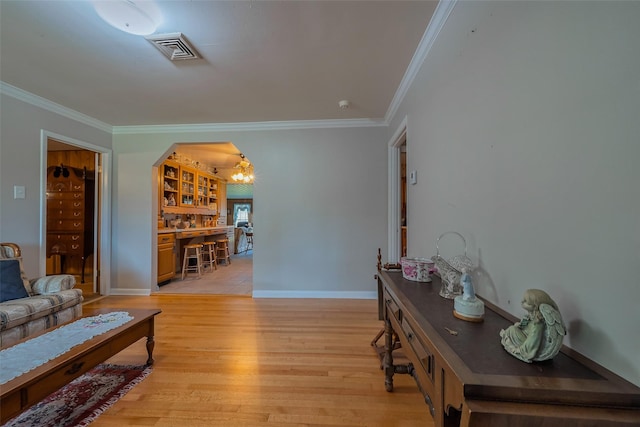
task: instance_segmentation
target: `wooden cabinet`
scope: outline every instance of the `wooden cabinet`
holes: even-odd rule
[[[196,206],[198,207],[207,208],[209,201],[209,176],[202,173],[198,173],[197,176],[197,187],[196,185],[197,201]]]
[[[484,322],[468,322],[455,318],[452,313],[452,301],[439,297],[440,279],[434,276],[432,283],[418,283],[403,279],[401,272],[386,271],[379,268],[377,273],[380,317],[384,320],[384,350],[372,342],[382,357],[387,391],[393,391],[393,374],[404,373],[413,375],[437,427],[518,427],[541,426],[555,427],[576,426],[621,426],[640,425],[640,388],[634,385],[574,351],[564,348],[553,360],[528,364],[517,359],[504,351],[500,342],[499,331],[511,325],[516,319],[486,301]],[[411,362],[402,365],[393,363],[399,351]]]
[[[209,179],[208,201],[207,203],[209,210],[213,212],[213,216],[218,214],[218,181],[215,179]]]
[[[47,180],[47,232],[46,257],[60,257],[61,269],[58,273],[79,274],[81,283],[85,283],[85,271],[87,259],[93,252],[94,196],[94,175],[85,168],[78,168],[64,165],[48,167]]]
[[[195,170],[182,166],[180,168],[180,198],[179,205],[183,207],[194,207],[196,202],[195,201],[195,179],[196,175]]]
[[[164,163],[160,169],[162,176],[162,180],[161,187],[162,185],[163,205],[166,206],[177,206],[179,198],[179,175],[180,173],[178,164],[168,163]]]
[[[233,216],[228,214],[227,207],[227,195],[226,186],[224,182],[220,182],[218,186],[218,190],[217,195],[218,198],[217,209],[218,226],[231,225]],[[231,220],[227,219],[230,215]]]
[[[161,209],[167,213],[188,214],[199,214],[213,216],[219,215],[218,201],[220,198],[219,189],[223,186],[219,185],[219,178],[206,172],[168,160],[160,168],[160,189]]]
[[[172,280],[176,273],[176,239],[174,233],[158,233],[158,240],[157,270],[157,283],[161,283]]]

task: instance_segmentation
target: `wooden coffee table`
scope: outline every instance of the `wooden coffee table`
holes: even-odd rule
[[[86,313],[83,317],[93,316],[114,311],[126,311],[132,316],[132,320],[119,327],[102,334],[74,347],[62,355],[0,386],[0,424],[5,422],[44,398],[50,394],[142,338],[147,337],[146,345],[148,356],[146,364],[151,365],[154,361],[152,356],[154,345],[154,318],[162,311],[158,309],[100,309]],[[64,325],[60,325],[42,332],[44,334]]]

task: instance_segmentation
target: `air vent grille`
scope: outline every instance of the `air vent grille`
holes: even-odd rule
[[[157,34],[145,37],[146,39],[162,52],[166,57],[173,61],[196,59],[200,58],[199,54],[182,33],[171,33],[169,34]]]

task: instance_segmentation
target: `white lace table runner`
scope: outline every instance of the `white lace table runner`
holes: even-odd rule
[[[134,318],[126,312],[113,312],[84,318],[78,320],[47,333],[0,351],[0,384],[3,384],[63,354],[72,348],[94,337],[125,324]]]

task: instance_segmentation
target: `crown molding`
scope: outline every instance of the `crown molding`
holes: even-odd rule
[[[14,98],[24,102],[44,109],[76,121],[112,134],[113,127],[106,123],[84,114],[58,104],[49,100],[16,87],[0,81],[0,93]]]
[[[450,14],[458,0],[440,0],[414,55],[392,100],[384,119],[384,123],[390,123],[391,119],[394,117],[408,90],[431,49]]]
[[[0,81],[0,93],[7,95],[36,106],[115,135],[158,133],[220,132],[225,131],[255,131],[362,127],[383,127],[388,126],[398,109],[414,79],[458,0],[440,0],[434,13],[385,115],[382,119],[307,120],[291,121],[220,123],[153,125],[113,126],[101,121],[46,99]]]
[[[299,129],[336,128],[363,127],[383,127],[389,125],[382,119],[355,119],[321,120],[280,121],[264,122],[214,123],[190,124],[155,125],[125,126],[113,126],[101,121],[16,87],[0,81],[0,93],[15,98],[24,102],[47,110],[114,135],[157,133],[173,133],[237,131],[290,130]]]
[[[360,127],[383,127],[388,125],[383,119],[341,119],[339,120],[310,120],[288,121],[254,122],[222,123],[186,124],[133,126],[113,126],[113,135],[158,133],[162,134],[171,133],[206,132],[239,131],[293,130],[300,129],[337,128]]]

